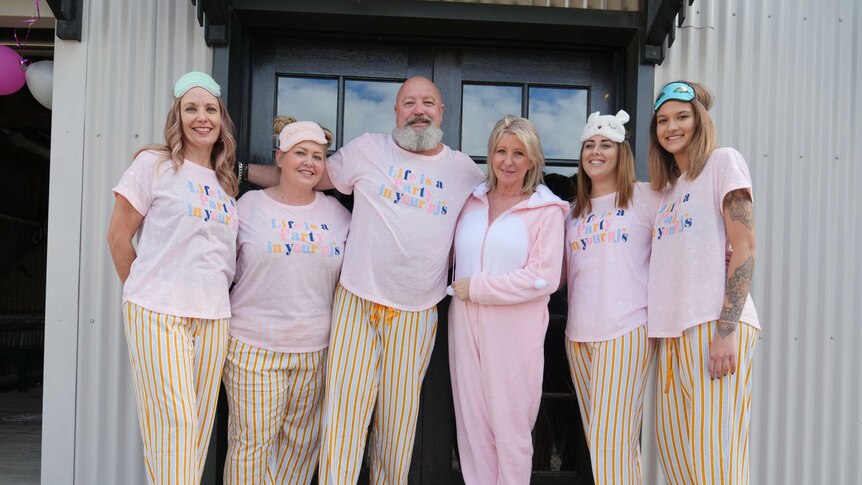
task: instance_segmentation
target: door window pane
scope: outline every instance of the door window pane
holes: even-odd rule
[[[507,114],[521,116],[522,90],[521,86],[503,85],[492,85],[464,84],[463,88],[461,138],[461,151],[470,156],[487,157],[487,146],[489,134],[498,120]]]
[[[401,81],[375,81],[345,80],[344,122],[344,143],[347,143],[353,139],[367,132],[374,133],[390,133],[394,127],[394,107],[397,93]]]
[[[579,139],[585,125],[587,116],[587,90],[570,88],[530,87],[529,92],[528,118],[533,122],[540,137],[546,159],[564,159],[575,160],[579,159],[580,144]]]
[[[278,78],[277,94],[277,115],[290,116],[302,121],[313,121],[327,128],[337,135],[338,80],[323,78],[282,77]]]

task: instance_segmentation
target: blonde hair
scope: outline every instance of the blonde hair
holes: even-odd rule
[[[695,98],[690,103],[694,113],[694,126],[691,141],[686,149],[686,153],[688,157],[688,168],[686,174],[687,180],[693,180],[697,178],[705,167],[707,159],[717,147],[718,139],[716,129],[708,111],[713,104],[714,98],[711,92],[703,85],[686,81],[675,81],[686,83],[695,90]],[[650,139],[648,161],[650,183],[653,190],[663,190],[668,184],[673,185],[681,174],[673,155],[665,150],[659,143],[657,133],[657,117],[658,109],[652,116],[649,133]]]
[[[533,124],[527,119],[510,115],[506,115],[496,123],[489,137],[487,160],[489,165],[491,164],[493,155],[500,140],[504,134],[510,134],[516,136],[526,149],[527,155],[533,165],[525,175],[521,191],[525,193],[533,193],[537,186],[543,182],[542,172],[544,168],[545,162],[540,140]],[[488,166],[486,181],[489,190],[495,189],[497,180],[493,168]]]
[[[220,98],[216,97],[221,120],[220,137],[211,150],[210,161],[218,181],[223,190],[235,197],[238,192],[238,181],[234,169],[236,161],[236,142],[234,125]],[[133,158],[138,156],[142,151],[153,151],[159,154],[159,163],[170,160],[175,171],[185,162],[185,152],[181,113],[181,98],[175,98],[166,120],[164,132],[165,144],[151,144],[140,149],[135,153]]]
[[[291,116],[283,116],[279,115],[274,119],[273,126],[273,136],[274,140],[277,140],[279,135],[286,125],[297,122],[297,119]],[[334,135],[330,130],[323,126],[318,124],[321,128],[323,130],[326,141],[324,148],[328,150],[334,139]]]
[[[618,146],[616,197],[615,206],[623,209],[628,208],[633,192],[633,187],[636,181],[634,157],[629,141],[625,140],[621,143],[610,141]],[[572,208],[572,214],[574,218],[582,217],[592,212],[591,196],[592,181],[581,165],[577,174],[577,192],[575,201]],[[583,154],[584,146],[582,143],[580,159],[583,165]]]

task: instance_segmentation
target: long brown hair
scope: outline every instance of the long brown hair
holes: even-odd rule
[[[218,181],[223,190],[233,196],[238,194],[238,181],[234,169],[236,161],[236,150],[235,127],[221,99],[216,97],[221,118],[220,135],[211,152],[210,161]],[[141,152],[149,150],[160,154],[159,162],[171,160],[174,170],[178,170],[185,160],[185,151],[182,127],[180,98],[175,98],[166,120],[164,132],[165,144],[152,144],[139,149],[133,156],[137,157]]]
[[[711,92],[703,85],[686,81],[675,81],[686,83],[695,90],[695,98],[689,102],[693,108],[695,124],[691,141],[686,150],[689,163],[686,175],[687,180],[693,180],[699,176],[706,164],[707,159],[717,147],[718,141],[717,133],[713,121],[708,112],[713,104],[714,98]],[[673,185],[681,174],[673,155],[665,150],[659,143],[657,133],[657,109],[652,116],[649,133],[650,140],[649,147],[648,164],[651,188],[656,191],[663,190],[668,184]]]
[[[632,197],[633,189],[636,180],[633,151],[628,141],[624,140],[620,143],[614,142],[618,147],[616,198],[615,206],[621,208],[627,208]],[[590,192],[592,187],[592,181],[581,166],[577,174],[577,194],[572,209],[572,218],[579,218],[592,212]],[[581,163],[583,163],[583,153],[584,147],[582,143],[581,150]]]

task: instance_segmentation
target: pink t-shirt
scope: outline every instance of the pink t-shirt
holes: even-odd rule
[[[291,206],[275,201],[262,191],[252,191],[245,194],[238,202],[241,219],[237,244],[238,252],[236,282],[230,296],[233,315],[230,326],[230,335],[252,346],[279,352],[309,352],[322,349],[328,345],[333,297],[341,268],[351,215],[336,199],[317,192],[312,203],[304,206]]]
[[[663,192],[655,223],[649,283],[649,318],[648,333],[650,337],[679,337],[684,330],[702,323],[719,319],[724,303],[727,267],[732,251],[727,238],[723,215],[723,200],[727,193],[739,189],[745,189],[751,192],[752,186],[747,164],[741,154],[732,148],[719,148],[711,154],[702,173],[694,180],[686,179],[685,174]],[[760,329],[755,309],[749,293],[740,320]]]
[[[651,190],[648,184],[639,182],[634,185],[632,198],[625,210],[616,206],[616,193],[591,199],[592,208],[591,213],[576,219],[568,218],[566,222],[566,244],[567,284],[569,308],[566,335],[570,341],[591,342],[611,340],[626,334],[647,323],[647,291],[654,216],[658,207],[660,194]]]
[[[147,151],[140,153],[112,191],[125,197],[144,218],[138,231],[137,255],[123,290],[123,301],[129,301],[155,312],[178,316],[211,319],[229,318],[231,314],[228,290],[235,272],[236,236],[239,224],[235,199],[221,188],[214,171],[186,160],[175,172],[171,160],[158,163],[158,153]]]
[[[378,134],[365,134],[346,145],[328,159],[327,169],[334,186],[344,194],[355,193],[353,215],[340,284],[361,298],[402,310],[417,311],[432,307],[445,296],[448,260],[458,214],[471,192],[484,178],[482,172],[468,156],[444,146],[438,155],[425,156],[406,151],[395,144],[390,135]]]

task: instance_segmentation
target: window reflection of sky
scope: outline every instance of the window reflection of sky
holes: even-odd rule
[[[281,77],[278,80],[277,115],[291,116],[299,120],[316,122],[336,133],[337,113],[338,83],[336,79]]]
[[[547,159],[578,159],[580,144],[578,140],[587,116],[587,90],[567,88],[530,87],[529,117],[539,132]],[[495,123],[506,114],[521,115],[521,86],[464,84],[463,91],[461,151],[472,156],[485,157],[487,153],[487,138]],[[347,142],[366,132],[389,133],[394,126],[393,106],[400,82],[383,81],[345,80],[344,142]],[[338,83],[337,79],[288,77],[279,77],[278,82],[277,114],[292,116],[298,119],[315,121],[335,132],[337,128]]]
[[[390,133],[394,127],[394,109],[395,101],[400,82],[361,81],[355,80],[346,80],[345,88],[344,139],[345,143],[367,132],[374,133]]]
[[[586,121],[587,111],[587,91],[582,89],[535,87],[529,87],[529,117],[536,127],[541,139],[546,159],[578,159],[580,146],[579,139]]]
[[[517,86],[485,85],[473,85],[465,84],[463,87],[462,128],[461,151],[469,155],[483,157],[487,156],[487,145],[489,134],[498,120],[507,114],[521,115],[521,88]]]

